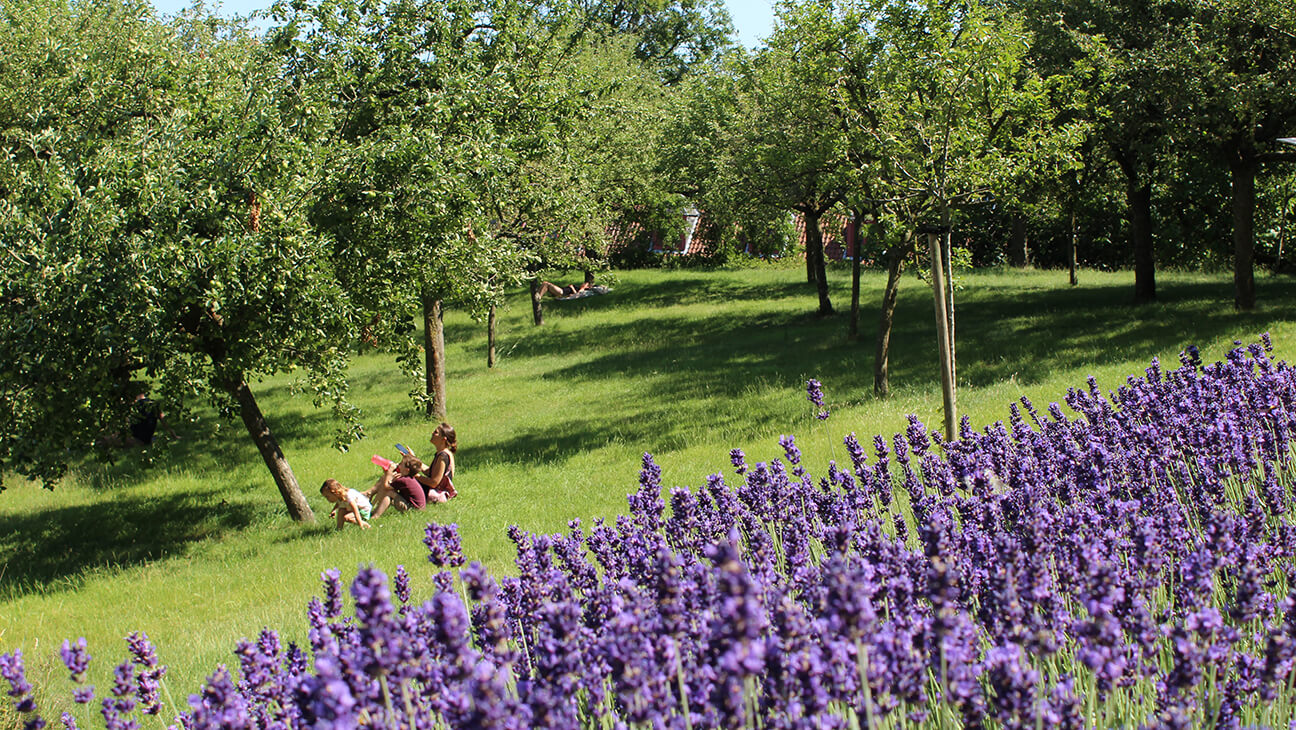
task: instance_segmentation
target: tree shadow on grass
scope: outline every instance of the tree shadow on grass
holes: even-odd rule
[[[607,294],[568,300],[543,299],[543,308],[546,318],[574,318],[585,314],[619,309],[644,308],[649,311],[663,307],[717,302],[758,301],[804,296],[808,303],[814,291],[811,285],[802,282],[750,283],[728,278],[716,278],[694,273],[681,273],[666,281],[649,285],[615,285]],[[463,337],[456,333],[453,342],[471,341],[472,337]],[[528,306],[527,321],[530,327],[530,315]],[[447,343],[452,340],[447,332]]]
[[[540,358],[559,351],[585,357],[544,371],[540,377],[582,386],[612,379],[643,383],[652,400],[627,411],[593,398],[580,410],[555,402],[556,417],[539,426],[520,425],[510,438],[469,446],[463,463],[561,461],[616,440],[658,451],[684,445],[699,430],[749,430],[752,410],[727,401],[786,387],[791,405],[770,418],[795,414],[805,377],[820,378],[834,403],[858,403],[872,398],[878,282],[862,296],[861,333],[854,343],[846,339],[847,314],[817,317],[812,289],[801,281],[747,283],[741,279],[682,272],[666,281],[644,285],[622,284],[602,296],[545,305],[555,320],[570,320],[565,327],[532,327],[525,312],[525,336],[511,344],[510,358]],[[1162,280],[1157,303],[1132,307],[1129,285],[1032,289],[979,283],[974,275],[968,288],[956,294],[959,385],[977,387],[1012,379],[1024,385],[1045,381],[1057,373],[1126,362],[1147,352],[1164,352],[1234,337],[1251,340],[1296,305],[1296,292],[1286,281],[1259,281],[1260,312],[1233,312],[1231,281]],[[892,388],[932,387],[939,381],[931,292],[923,283],[909,277],[903,283],[895,317],[890,364]],[[220,473],[260,459],[239,423],[227,425],[216,435],[213,417],[189,428],[185,440],[171,445],[157,461]],[[314,440],[331,443],[336,425],[329,412],[296,400],[288,385],[256,386],[272,428],[292,456],[291,444]],[[770,302],[769,308],[740,316],[701,316],[671,305],[739,301]],[[369,429],[420,424],[416,410],[368,412],[361,418]],[[102,469],[98,485],[150,478],[129,453],[117,466]],[[485,357],[485,327],[475,324],[448,327],[448,337]],[[623,308],[616,321],[579,322],[582,313]],[[837,280],[833,299],[842,311],[849,305]],[[453,377],[474,377],[487,371],[478,364]]]
[[[1270,291],[1266,310],[1244,313],[1231,309],[1232,288],[1228,282],[1177,282],[1160,285],[1156,302],[1136,306],[1129,304],[1130,294],[1126,287],[1046,290],[1020,298],[977,294],[958,310],[959,385],[983,386],[1011,378],[1026,384],[1042,381],[1059,370],[1087,366],[1099,367],[1122,362],[1147,351],[1179,351],[1191,344],[1204,345],[1222,339],[1236,338],[1252,342],[1294,304],[1289,292]],[[906,331],[902,352],[913,352],[935,340],[934,327]],[[923,377],[933,377],[936,372],[934,358],[921,371]],[[1204,353],[1209,358],[1221,357],[1223,353]],[[918,317],[921,312],[912,311],[905,316]]]
[[[240,423],[235,430],[233,424],[220,424],[212,417],[196,416],[195,422],[173,425],[180,437],[174,440],[160,431],[150,446],[135,446],[93,452],[74,465],[76,475],[83,483],[96,490],[109,490],[154,479],[158,471],[181,469],[196,472],[225,473],[256,457],[256,450]]]
[[[845,314],[821,319],[810,312],[806,308],[742,318],[657,314],[608,323],[534,332],[524,349],[531,355],[554,351],[592,354],[587,359],[546,372],[545,379],[594,386],[605,380],[633,380],[651,391],[652,404],[636,404],[633,419],[610,403],[605,412],[559,412],[541,428],[523,429],[510,438],[472,450],[483,460],[525,462],[560,460],[606,444],[610,438],[668,449],[686,442],[690,432],[726,428],[726,412],[751,412],[724,402],[750,396],[754,384],[798,392],[807,376],[823,380],[832,400],[854,402],[871,399],[876,322],[863,321],[858,341],[845,340]],[[1293,294],[1274,286],[1262,292],[1266,308],[1259,313],[1237,313],[1230,307],[1231,285],[1225,281],[1162,283],[1159,302],[1133,307],[1128,286],[1003,291],[971,287],[959,296],[957,343],[960,386],[984,386],[1012,378],[1025,385],[1042,382],[1061,372],[1125,363],[1143,353],[1173,351],[1234,337],[1252,341],[1293,305]],[[897,308],[890,364],[892,387],[935,383],[940,378],[931,295],[924,286],[908,280]]]
[[[791,343],[806,339],[800,335],[844,341],[843,319],[839,317],[818,317],[808,302],[804,307],[790,306],[785,310],[738,317],[701,317],[684,312],[676,313],[641,307],[635,316],[628,316],[615,323],[581,324],[561,328],[541,327],[529,329],[524,337],[510,345],[512,357],[534,357],[556,352],[592,352],[634,350],[657,344],[667,348],[686,347],[695,341],[705,338],[717,348],[747,350],[753,347]]]
[[[160,433],[152,446],[119,449],[88,457],[76,465],[77,476],[88,486],[100,491],[135,485],[155,479],[159,471],[178,469],[193,473],[226,474],[254,463],[259,469],[263,459],[241,423],[219,421],[214,416],[200,418],[194,423],[178,427],[183,437],[175,441]],[[342,425],[327,408],[315,408],[308,402],[292,401],[289,386],[261,387],[257,394],[260,401],[274,403],[264,414],[273,434],[292,463],[295,445],[308,444],[332,446],[338,429]],[[407,410],[387,411],[365,415],[362,420],[367,429],[384,428],[418,421],[419,415],[412,406]],[[269,473],[263,472],[267,487],[273,487]]]
[[[76,588],[87,574],[101,568],[129,568],[183,552],[188,545],[208,540],[228,531],[239,530],[251,524],[256,511],[249,505],[222,502],[214,509],[218,494],[210,492],[146,498],[124,496],[92,505],[66,506],[33,513],[0,515],[0,601],[8,601],[25,595]]]

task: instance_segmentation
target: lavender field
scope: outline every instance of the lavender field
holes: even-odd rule
[[[133,636],[112,688],[82,684],[89,658],[83,641],[62,650],[79,713],[63,713],[66,727],[300,728],[401,727],[887,728],[1287,727],[1296,707],[1296,592],[1291,580],[1296,533],[1292,520],[1292,437],[1296,430],[1296,369],[1270,358],[1267,339],[1235,348],[1223,362],[1203,365],[1191,347],[1174,370],[1155,362],[1112,394],[1089,383],[1039,412],[1028,400],[1012,406],[1009,420],[945,444],[916,419],[892,439],[845,437],[842,459],[813,474],[788,435],[783,459],[751,464],[735,449],[732,475],[716,474],[696,489],[661,490],[660,472],[648,454],[626,516],[550,536],[513,531],[519,576],[496,579],[462,553],[456,526],[428,525],[425,540],[438,591],[411,597],[408,573],[362,569],[351,582],[349,603],[338,570],[324,573],[323,597],[309,604],[309,646],[285,645],[271,629],[237,646],[238,666],[217,668],[201,691],[177,707],[164,703],[157,690],[164,671],[144,635]],[[33,729],[60,718],[41,718],[18,651],[0,660],[20,722]],[[823,399],[812,381],[809,399]]]

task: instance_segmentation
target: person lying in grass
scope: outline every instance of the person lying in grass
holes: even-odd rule
[[[333,506],[329,517],[336,517],[337,529],[341,530],[346,523],[356,524],[363,529],[369,528],[368,520],[371,514],[372,506],[368,497],[363,493],[347,488],[334,479],[326,479],[321,487],[321,493]]]
[[[574,284],[562,286],[546,281],[541,281],[538,288],[541,299],[546,295],[556,298],[562,299],[571,297],[592,287],[594,282],[588,280],[578,284]]]

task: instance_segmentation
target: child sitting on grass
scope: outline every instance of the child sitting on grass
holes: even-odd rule
[[[419,479],[419,473],[424,464],[411,453],[403,457],[399,463],[385,467],[383,474],[371,489],[364,493],[375,504],[374,517],[380,517],[389,507],[394,507],[399,511],[424,509],[429,500],[425,488]]]
[[[330,516],[336,516],[337,529],[341,530],[345,523],[355,524],[364,529],[369,528],[368,520],[371,514],[372,506],[369,500],[364,494],[352,489],[347,488],[334,479],[326,479],[321,487],[321,493],[333,506]]]

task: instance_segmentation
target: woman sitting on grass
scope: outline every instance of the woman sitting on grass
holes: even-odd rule
[[[438,450],[430,466],[425,466],[421,471],[427,475],[419,480],[427,489],[428,501],[443,502],[455,497],[457,493],[452,482],[455,469],[455,459],[454,455],[457,450],[457,440],[454,428],[447,423],[442,422],[434,431],[428,441]]]
[[[457,495],[452,480],[454,469],[454,453],[458,447],[454,427],[442,422],[433,433],[429,441],[438,450],[430,465],[423,462],[414,455],[412,451],[402,458],[401,462],[385,469],[383,475],[367,494],[376,502],[375,517],[381,516],[388,508],[394,505],[398,511],[425,509],[427,502],[442,503]]]
[[[321,487],[321,493],[333,506],[329,516],[336,516],[337,529],[341,530],[346,523],[354,524],[366,530],[369,526],[368,521],[373,507],[366,495],[355,490],[347,488],[334,479],[326,479]]]

